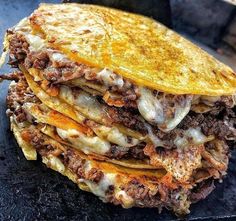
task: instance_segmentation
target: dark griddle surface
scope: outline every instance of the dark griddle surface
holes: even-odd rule
[[[167,220],[177,220],[169,211],[164,211],[160,216],[156,209],[140,209],[136,208],[127,210],[120,207],[109,204],[104,204],[93,195],[79,190],[75,184],[59,174],[45,167],[40,161],[32,162],[26,160],[17,145],[12,134],[9,129],[9,124],[5,114],[5,99],[8,84],[5,81],[0,87],[0,220],[83,220],[103,220],[108,221],[113,220],[117,221],[130,220],[142,221]],[[236,157],[234,153],[234,157],[232,157],[228,175],[224,180],[223,184],[219,184],[214,192],[205,200],[191,207],[191,214],[187,218],[191,220],[203,220],[211,218],[219,219],[236,220]],[[20,19],[30,14],[40,1],[23,0],[25,1],[5,0],[0,0],[0,41],[2,41],[3,34],[7,28],[13,25]],[[1,70],[1,74],[10,70],[5,66]]]

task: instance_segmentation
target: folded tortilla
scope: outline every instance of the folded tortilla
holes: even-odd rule
[[[101,68],[106,67],[140,85],[174,94],[195,94],[215,96],[233,94],[236,90],[236,80],[234,71],[225,65],[221,63],[196,46],[163,25],[149,18],[99,6],[74,4],[41,4],[39,8],[34,12],[30,19],[30,24],[35,31],[43,34],[46,41],[53,47],[67,55],[72,60]]]
[[[81,189],[92,192],[104,201],[119,204],[126,208],[134,206],[143,207],[171,208],[176,214],[186,214],[191,203],[206,197],[214,188],[213,180],[219,180],[226,174],[229,157],[229,147],[235,144],[236,132],[235,126],[236,84],[236,76],[233,70],[215,59],[199,48],[163,25],[147,17],[100,6],[77,4],[42,4],[29,17],[22,20],[6,34],[4,42],[4,52],[0,61],[0,65],[9,51],[9,64],[21,71],[1,76],[0,79],[15,80],[10,86],[7,98],[8,112],[13,132],[27,160],[35,160],[40,154],[44,164],[66,176],[79,185]]]

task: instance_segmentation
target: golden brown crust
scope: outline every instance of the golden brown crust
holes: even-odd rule
[[[196,46],[177,34],[151,19],[141,16],[99,6],[75,4],[41,4],[39,8],[34,12],[30,18],[31,24],[34,30],[44,33],[46,39],[51,45],[67,54],[71,59],[102,68],[107,67],[119,74],[127,78],[140,85],[175,94],[227,95],[235,93],[236,89],[236,76],[232,69],[221,63]]]

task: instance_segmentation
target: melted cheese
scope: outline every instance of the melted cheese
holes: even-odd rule
[[[166,126],[163,130],[162,128],[163,131],[167,132],[174,129],[183,119],[188,113],[190,111],[191,107],[191,100],[186,100],[185,103],[186,104],[182,107],[179,106],[177,107],[173,118],[167,121]]]
[[[137,145],[139,142],[139,140],[134,138],[130,138],[130,141],[128,141],[128,137],[124,134],[119,131],[116,127],[108,127],[100,125],[97,125],[93,127],[94,132],[98,135],[111,142],[121,146],[124,147],[131,147]]]
[[[106,113],[103,109],[101,104],[97,101],[95,97],[92,96],[85,92],[80,92],[75,95],[77,96],[74,96],[72,91],[71,88],[70,88],[66,86],[61,86],[60,89],[60,95],[59,93],[60,98],[61,98],[71,105],[75,105],[73,106],[84,115],[95,121],[100,122],[104,121],[103,118],[104,115],[106,115]]]
[[[125,208],[129,208],[133,206],[134,202],[134,199],[132,197],[128,196],[128,194],[123,190],[118,191],[115,195],[116,199],[121,201],[122,202],[122,206]]]
[[[25,35],[26,39],[30,46],[29,49],[31,51],[38,51],[45,47],[45,41],[41,38],[38,36],[27,33],[27,35],[25,32]]]
[[[192,138],[193,143],[195,144],[199,144],[204,143],[207,137],[202,133],[200,128],[189,128],[185,133],[186,136]]]
[[[151,140],[155,147],[162,146],[163,146],[163,142],[154,134],[150,125],[146,124],[145,125],[148,131],[148,136],[150,140]]]
[[[46,43],[44,39],[43,39],[39,36],[32,33],[32,28],[31,30],[30,24],[28,18],[24,18],[14,27],[14,31],[18,32],[22,34],[23,34],[26,39],[27,42],[29,43],[30,47],[29,46],[30,51],[36,51],[41,50],[41,49],[46,47]]]
[[[92,137],[88,137],[82,133],[74,129],[64,130],[57,128],[57,132],[58,134],[62,139],[67,140],[76,147],[77,147],[87,154],[93,152],[99,154],[104,154],[109,151],[111,146],[110,143],[96,136]]]
[[[200,128],[190,128],[184,132],[183,136],[177,136],[174,141],[174,143],[178,148],[189,147],[190,144],[199,145],[209,141],[215,138],[211,136],[207,137],[202,133]]]
[[[139,90],[141,96],[140,97],[137,102],[139,111],[141,115],[142,115],[144,119],[151,123],[157,124],[160,130],[167,132],[174,129],[182,120],[188,113],[190,111],[191,105],[191,99],[187,98],[184,100],[184,104],[182,105],[177,105],[176,103],[175,112],[173,118],[168,119],[165,115],[164,110],[164,108],[161,102],[157,97],[153,95],[152,91],[146,88],[140,87]]]
[[[86,183],[90,189],[92,193],[98,196],[104,201],[106,201],[106,193],[109,187],[110,186],[115,184],[115,181],[116,175],[112,173],[105,173],[103,177],[99,182],[98,184],[88,180],[82,179],[80,179],[80,181]]]
[[[84,170],[86,174],[92,169],[92,163],[91,165],[90,161],[87,160],[84,165]]]
[[[117,86],[118,88],[122,88],[124,84],[123,78],[120,76],[114,73],[110,70],[106,68],[104,68],[104,69],[96,74],[97,75],[96,78],[102,80],[106,87],[107,86]]]
[[[56,52],[57,53],[52,53],[51,59],[54,61],[59,62],[65,59],[66,59],[65,55],[64,55],[60,53]]]
[[[61,86],[60,89],[59,97],[71,105],[72,105],[81,113],[87,118],[99,123],[107,125],[109,120],[108,118],[107,120],[107,113],[105,109],[105,106],[99,103],[95,97],[83,91],[79,91],[79,93],[73,94],[73,93],[70,87],[66,86]],[[124,147],[128,147],[136,145],[139,141],[137,139],[133,138],[129,144],[128,139],[128,138],[125,134],[115,127],[110,128],[105,126],[99,125],[95,127],[95,133],[99,134],[103,134],[110,142],[120,145]]]
[[[142,116],[149,122],[155,123],[159,124],[164,122],[165,120],[163,109],[163,108],[159,100],[153,95],[151,90],[142,87],[141,86],[139,91],[141,96],[140,97],[137,102],[139,111]]]

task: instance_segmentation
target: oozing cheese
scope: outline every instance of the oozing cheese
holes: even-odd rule
[[[180,105],[176,104],[174,115],[173,117],[169,119],[165,116],[164,107],[161,102],[157,97],[153,95],[152,91],[146,88],[140,86],[139,90],[140,94],[140,97],[137,102],[139,111],[141,115],[142,115],[144,119],[151,123],[157,124],[158,127],[163,131],[167,132],[175,128],[189,112],[191,107],[191,99],[186,98],[183,105]]]
[[[106,113],[103,109],[101,104],[96,100],[96,98],[89,94],[81,91],[74,96],[74,95],[70,87],[65,86],[61,86],[60,88],[60,92],[59,96],[68,103],[75,106],[76,109],[86,116],[90,115],[89,116],[89,118],[96,121],[103,121],[103,116],[107,115],[106,114]]]
[[[57,53],[52,53],[51,59],[54,61],[59,62],[65,59],[66,59],[65,55],[64,55],[60,53],[55,52]]]
[[[45,47],[45,41],[41,38],[38,36],[30,34],[25,34],[26,39],[30,46],[29,49],[31,51],[38,51]]]
[[[139,142],[139,140],[134,138],[130,138],[130,140],[128,140],[128,137],[122,133],[115,127],[108,127],[100,125],[97,125],[93,127],[94,132],[105,139],[122,147],[131,147],[137,145]]]
[[[162,146],[163,146],[163,142],[154,134],[150,125],[146,124],[145,125],[148,131],[148,135],[150,139],[154,145],[155,147]]]
[[[74,95],[70,87],[65,86],[61,86],[60,89],[60,94],[59,96],[67,102],[72,105],[77,109],[83,114],[88,117],[88,118],[98,122],[102,122],[105,120],[104,118],[107,114],[105,110],[103,105],[98,102],[95,97],[85,92],[80,92],[75,94]],[[135,145],[139,143],[138,139],[132,138],[128,143],[128,138],[125,134],[120,132],[116,127],[109,127],[98,124],[97,124],[92,128],[97,135],[105,138],[109,141],[123,147],[130,147]]]
[[[213,139],[213,137],[207,137],[202,133],[200,128],[190,128],[184,132],[183,135],[184,136],[177,136],[174,141],[174,143],[178,148],[187,147],[188,147],[190,143],[196,145],[202,144],[208,141]]]
[[[57,128],[57,132],[60,137],[65,140],[67,140],[76,147],[81,150],[87,154],[93,152],[99,154],[104,154],[109,151],[111,146],[110,143],[96,136],[92,137],[88,137],[85,135],[76,130],[73,129],[69,130],[64,130]]]
[[[164,122],[165,120],[163,109],[163,108],[160,102],[152,93],[152,91],[141,86],[139,91],[141,96],[140,97],[137,103],[140,114],[149,122],[155,123],[159,124]]]
[[[134,202],[134,199],[132,197],[128,196],[128,194],[123,190],[118,191],[115,195],[116,199],[120,200],[122,202],[122,206],[125,208],[129,208],[133,206]]]
[[[100,179],[99,183],[95,183],[91,181],[83,179],[80,179],[80,182],[83,182],[87,184],[93,194],[97,195],[101,199],[104,201],[106,201],[106,193],[110,185],[111,186],[115,184],[115,182],[116,174],[110,173],[105,173],[101,180]]]
[[[116,74],[110,70],[106,68],[104,68],[104,69],[96,74],[96,78],[102,80],[106,87],[107,86],[117,86],[118,88],[122,88],[124,84],[123,78],[120,76]]]
[[[167,132],[174,129],[183,119],[188,113],[190,111],[191,107],[191,100],[186,100],[185,103],[186,104],[182,107],[178,106],[176,109],[175,114],[174,112],[174,117],[171,119],[167,120],[166,127],[163,129],[162,130],[166,132]]]

